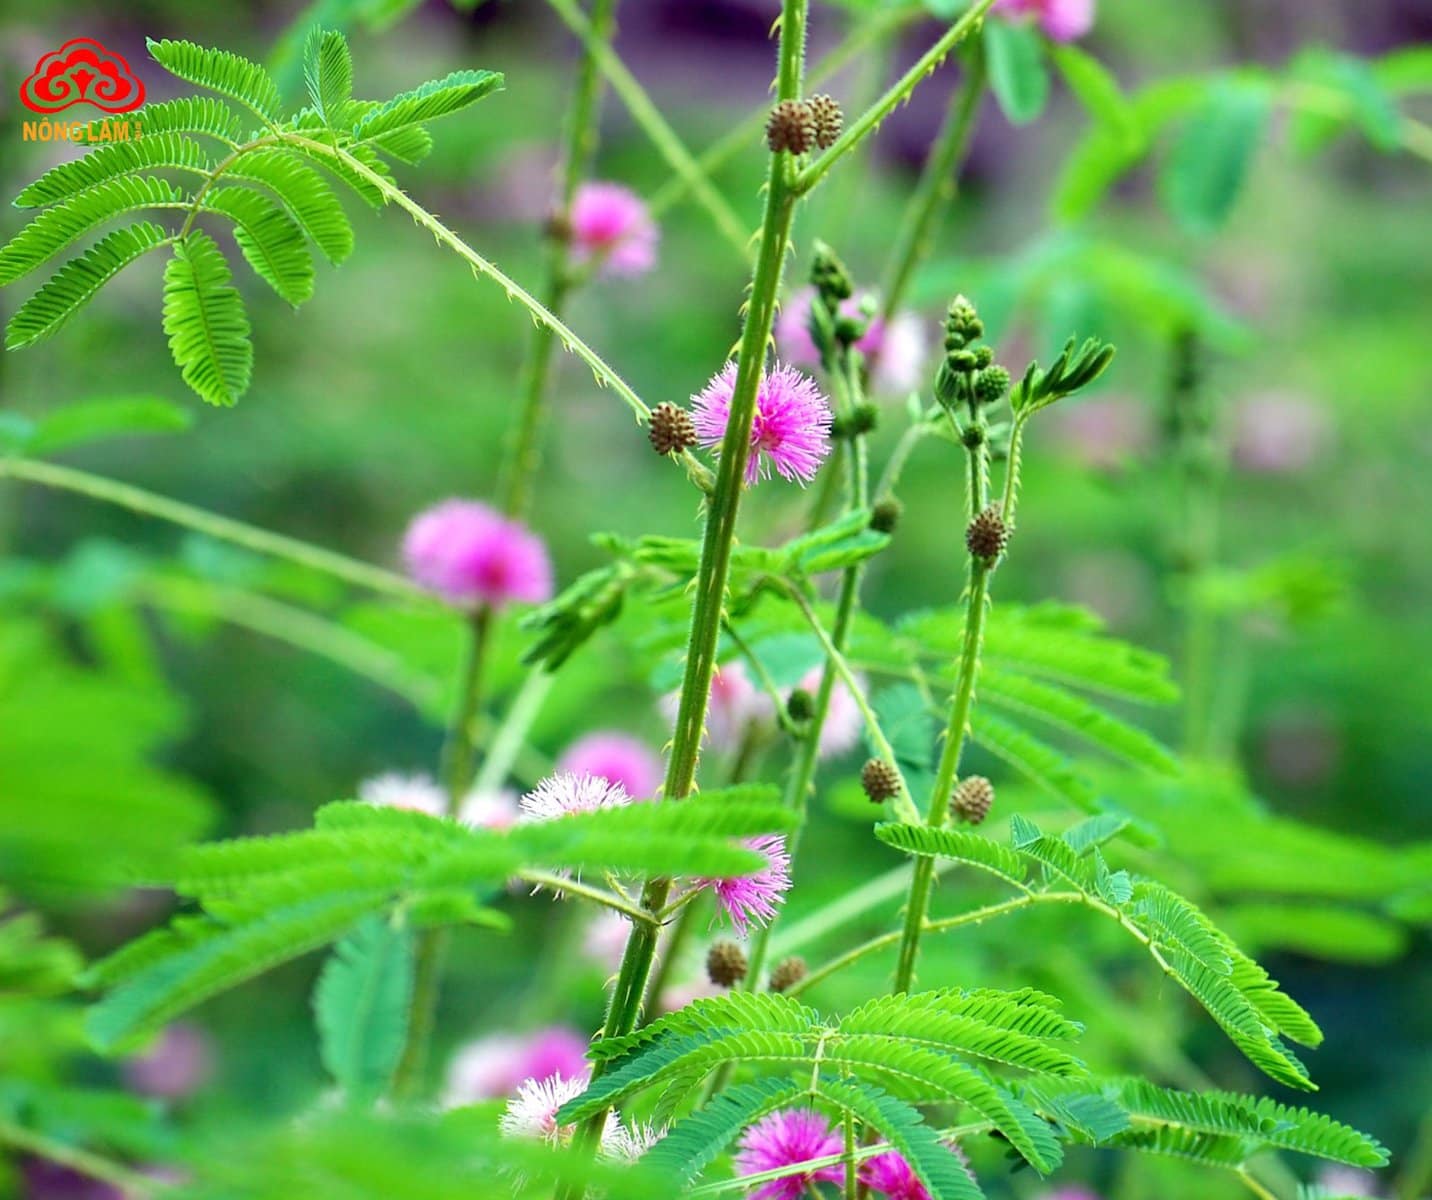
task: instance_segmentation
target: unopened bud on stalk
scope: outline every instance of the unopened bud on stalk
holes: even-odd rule
[[[879,803],[899,795],[901,783],[899,772],[893,765],[879,758],[871,758],[863,765],[860,776],[862,787],[870,802]]]
[[[729,989],[746,977],[748,969],[747,956],[739,945],[732,941],[717,941],[710,947],[706,963],[708,976],[712,983]]]
[[[796,155],[804,154],[811,149],[816,137],[814,120],[810,108],[805,102],[796,100],[784,100],[775,105],[771,112],[766,125],[766,138],[769,149],[774,153],[786,151]]]
[[[970,554],[976,559],[992,562],[998,558],[1005,548],[1007,537],[1007,530],[998,508],[992,504],[976,516],[967,527],[966,542]]]
[[[831,96],[824,94],[819,94],[809,97],[807,102],[812,116],[815,142],[820,149],[829,148],[838,139],[844,128],[844,117],[840,104]]]
[[[963,820],[972,825],[978,825],[986,818],[992,806],[995,796],[993,785],[986,777],[973,775],[967,777],[958,784],[952,796],[952,806],[956,814]]]
[[[658,454],[665,455],[689,449],[697,444],[697,435],[692,415],[684,409],[669,402],[662,402],[652,409],[649,421],[648,437],[653,448]]]
[[[781,993],[801,982],[808,973],[807,965],[804,959],[798,956],[791,956],[778,963],[772,971],[769,982],[771,991]]]

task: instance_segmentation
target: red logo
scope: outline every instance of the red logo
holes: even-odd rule
[[[145,89],[123,56],[109,51],[97,40],[77,37],[67,42],[57,51],[44,55],[20,88],[20,100],[29,110],[44,114],[56,113],[86,102],[108,113],[123,113],[139,108],[145,101]]]

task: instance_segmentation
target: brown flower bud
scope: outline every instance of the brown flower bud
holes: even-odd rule
[[[690,413],[679,406],[663,401],[651,411],[649,423],[648,436],[653,448],[658,454],[666,455],[688,449],[697,444],[696,430]]]
[[[974,558],[990,561],[997,559],[1005,548],[1007,535],[1006,527],[996,506],[991,505],[976,516],[967,527],[966,538],[967,549]]]
[[[767,145],[773,153],[787,151],[798,156],[810,150],[815,141],[815,125],[809,105],[802,101],[784,100],[775,105],[771,112],[766,125],[766,135]]]
[[[785,992],[805,978],[807,974],[807,965],[804,959],[799,956],[791,956],[777,964],[770,975],[769,985],[771,990],[778,993]]]
[[[860,774],[861,784],[868,798],[876,804],[892,798],[899,794],[901,783],[899,772],[893,765],[879,758],[871,758],[863,766]]]
[[[706,963],[708,976],[712,983],[722,987],[729,988],[744,979],[748,970],[747,956],[737,943],[730,941],[719,941],[712,944],[708,953]]]
[[[979,825],[989,813],[995,797],[993,785],[986,777],[973,775],[965,778],[955,788],[952,798],[952,805],[955,812],[961,819],[973,825]]]
[[[829,148],[839,137],[844,127],[844,116],[840,105],[833,97],[823,94],[810,96],[807,102],[812,116],[815,142],[820,149]]]

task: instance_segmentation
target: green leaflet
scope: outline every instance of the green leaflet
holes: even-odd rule
[[[18,349],[50,336],[83,307],[121,270],[151,250],[172,240],[164,229],[150,222],[142,221],[109,233],[77,257],[68,261],[32,296],[20,307],[7,325],[5,343],[7,349]]]
[[[219,187],[205,197],[204,210],[229,216],[235,223],[235,239],[245,258],[256,273],[268,283],[281,298],[296,307],[312,296],[315,271],[302,231],[277,203],[257,191],[232,187]]]
[[[1267,89],[1254,83],[1226,81],[1213,86],[1202,104],[1191,116],[1172,149],[1160,175],[1160,192],[1173,215],[1190,233],[1211,234],[1227,220],[1241,190],[1267,123],[1270,107]]]
[[[344,261],[352,252],[354,240],[352,228],[338,198],[324,178],[293,155],[280,151],[256,151],[238,159],[225,175],[247,180],[266,186],[276,195],[290,215],[330,262],[336,265]]]
[[[315,27],[310,33],[304,52],[304,79],[310,101],[320,116],[331,123],[344,104],[352,97],[353,66],[346,40],[342,33],[335,30],[326,31]]]
[[[162,180],[151,176],[121,176],[76,194],[45,210],[16,234],[0,251],[0,286],[14,282],[94,229],[120,216],[139,209],[187,208],[188,198],[181,190]]]
[[[365,116],[353,128],[352,133],[359,141],[369,141],[403,127],[428,121],[453,113],[481,99],[502,87],[504,80],[502,74],[481,70],[461,70],[394,97]]]
[[[174,253],[165,271],[163,324],[175,363],[179,366],[185,382],[208,403],[230,406],[247,390],[252,372],[253,356],[249,321],[222,252],[207,234],[195,229],[174,246]]]
[[[1005,116],[1014,125],[1028,124],[1038,117],[1047,103],[1050,85],[1043,39],[1031,24],[991,21],[984,28],[984,41],[991,87]]]
[[[386,1089],[406,1042],[413,980],[412,934],[404,927],[377,916],[362,921],[334,950],[315,988],[314,1007],[323,1064],[352,1102],[363,1103],[378,1098]]]
[[[642,1160],[651,1166],[669,1171],[682,1182],[688,1182],[717,1157],[742,1130],[766,1114],[799,1100],[808,1091],[803,1084],[794,1084],[775,1078],[766,1078],[754,1082],[730,1087],[717,1094],[709,1104],[674,1124],[669,1131]]]
[[[983,1194],[961,1160],[939,1140],[918,1111],[864,1081],[822,1079],[817,1088],[821,1096],[875,1129],[908,1160],[933,1200],[980,1200]]]
[[[149,53],[164,69],[184,81],[228,97],[249,109],[269,124],[279,118],[282,101],[276,85],[262,67],[238,55],[226,51],[201,47],[186,41],[148,39]]]
[[[212,166],[209,154],[199,143],[177,132],[148,132],[144,136],[131,141],[99,146],[80,158],[55,166],[23,190],[14,202],[18,208],[42,207],[57,203],[114,178],[145,170],[172,169],[207,175]]]
[[[143,958],[131,955],[124,959],[125,979],[89,1011],[86,1027],[93,1044],[101,1051],[113,1052],[154,1031],[176,1015],[215,994],[335,939],[363,916],[378,910],[387,900],[383,892],[361,891],[309,897],[243,924],[229,926],[203,919],[187,921],[146,942]],[[117,972],[100,963],[96,977],[103,979]]]

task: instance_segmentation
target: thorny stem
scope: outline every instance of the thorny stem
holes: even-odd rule
[[[492,614],[485,606],[472,614],[467,624],[468,633],[458,688],[458,694],[442,753],[442,770],[445,792],[444,816],[454,815],[472,782],[482,682],[490,639]],[[420,933],[415,950],[413,990],[407,1039],[393,1081],[393,1094],[400,1099],[411,1098],[420,1087],[434,1025],[448,930],[430,927]]]
[[[917,85],[938,66],[951,51],[979,27],[984,16],[996,0],[975,0],[968,11],[948,29],[904,75],[873,105],[857,118],[833,144],[800,172],[795,183],[796,194],[804,195],[817,185],[839,160],[851,151],[902,103],[906,101]]]
[[[955,193],[959,168],[969,144],[982,98],[985,80],[984,57],[980,43],[976,43],[968,57],[960,86],[953,94],[942,128],[927,159],[918,184],[908,203],[896,241],[890,267],[881,291],[881,318],[887,321],[897,312],[916,268],[927,252],[939,214]]]
[[[928,825],[939,828],[947,821],[954,786],[968,726],[979,668],[984,624],[988,605],[988,584],[991,567],[982,560],[971,557],[966,599],[966,618],[956,684],[944,736],[944,741],[926,816]],[[908,992],[913,982],[920,938],[924,929],[934,875],[933,859],[920,858],[915,865],[905,916],[894,986],[895,993]],[[987,494],[987,438],[982,438],[968,450],[969,474],[967,520],[984,508]],[[982,428],[982,419],[976,406],[971,406],[970,420],[976,428]]]
[[[556,340],[551,326],[539,325],[533,330],[525,368],[520,412],[509,436],[501,495],[502,508],[511,515],[524,517],[531,507],[534,485],[542,457],[542,438],[546,420],[546,401]],[[558,214],[564,221],[569,215],[575,193],[595,157],[600,114],[601,80],[596,68],[596,47],[605,47],[612,33],[616,0],[594,0],[588,27],[591,39],[585,43],[567,122]],[[543,297],[546,309],[560,316],[572,286],[570,255],[566,240],[549,236]]]
[[[795,201],[791,187],[792,163],[786,154],[771,155],[763,222],[739,351],[730,412],[720,451],[715,489],[709,500],[681,693],[663,791],[666,803],[684,799],[693,788],[718,644],[737,518],[743,491],[756,399],[777,303]],[[648,926],[636,926],[629,937],[601,1035],[616,1038],[630,1032],[640,1018],[642,1002],[657,943],[657,932]],[[777,91],[780,99],[799,97],[804,60],[805,26],[808,0],[782,0]],[[672,885],[668,878],[648,879],[641,898],[643,908],[656,913],[665,905]],[[594,1148],[606,1119],[605,1110],[588,1119],[578,1135],[583,1145]],[[561,1189],[560,1195],[579,1198],[585,1189],[580,1185]]]
[[[62,465],[22,458],[0,458],[0,476],[80,494],[178,525],[261,554],[281,558],[370,590],[405,599],[423,598],[427,594],[403,576],[309,543],[271,532],[120,482]]]
[[[650,409],[616,371],[579,337],[555,314],[390,180],[375,172],[360,160],[338,148],[295,134],[284,134],[284,141],[341,163],[345,169],[372,187],[385,201],[396,204],[441,244],[452,250],[478,274],[496,282],[509,297],[527,310],[534,320],[550,329],[565,348],[586,364],[601,385],[610,387],[641,423],[648,420]],[[701,490],[709,492],[713,484],[711,472],[688,451],[676,456],[692,480]]]

